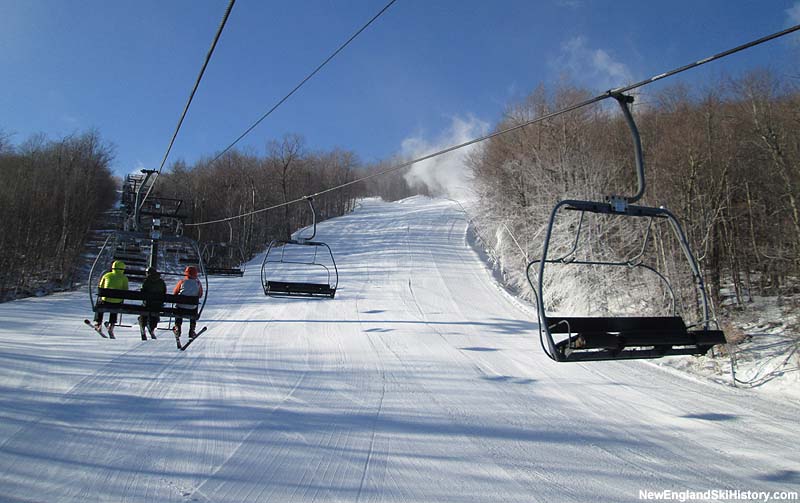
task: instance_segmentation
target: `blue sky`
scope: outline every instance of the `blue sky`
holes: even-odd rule
[[[350,148],[366,163],[390,157],[409,144],[428,146],[446,143],[456,124],[472,121],[484,127],[496,123],[508,103],[520,99],[540,83],[555,83],[565,74],[595,93],[659,73],[773,32],[800,23],[800,0],[648,1],[530,0],[400,0],[303,88],[239,144],[242,148],[263,154],[266,142],[288,133],[302,133],[310,149]],[[115,147],[114,171],[120,174],[159,164],[228,0],[171,0],[126,2],[113,0],[0,0],[0,127],[16,144],[39,132],[53,138],[94,128]],[[169,159],[192,161],[222,150],[383,6],[387,0],[238,0]],[[682,75],[681,81],[702,86],[725,75],[736,75],[749,68],[766,66],[788,79],[800,78],[800,37],[793,35]],[[652,91],[675,82],[652,85]]]

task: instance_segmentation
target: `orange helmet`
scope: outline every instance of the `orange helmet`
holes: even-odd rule
[[[193,266],[187,266],[185,269],[184,273],[187,278],[196,278],[198,274],[198,270],[197,267]]]

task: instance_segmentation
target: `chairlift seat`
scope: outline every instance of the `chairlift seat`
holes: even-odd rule
[[[566,361],[576,361],[645,358],[656,358],[669,355],[703,355],[713,346],[727,342],[721,330],[689,330],[681,317],[671,317],[549,317],[545,320],[551,333],[566,334],[570,336],[556,344],[556,349]]]
[[[214,276],[236,276],[240,277],[244,275],[244,271],[238,268],[232,268],[210,267],[206,267],[206,274]]]
[[[138,265],[147,264],[148,258],[140,255],[127,255],[118,253],[114,255],[113,260],[119,260],[123,261],[127,265]]]
[[[124,273],[127,277],[131,278],[142,279],[146,277],[146,270],[142,269],[132,269],[126,268]]]
[[[336,289],[328,284],[293,282],[267,281],[266,294],[270,296],[295,296],[312,297],[316,296],[334,298]]]
[[[160,316],[168,316],[195,319],[199,318],[198,307],[201,298],[193,296],[166,294],[162,297],[150,295],[140,291],[98,288],[98,302],[95,306],[95,311],[138,315],[149,314],[156,314]],[[122,299],[122,303],[117,304],[107,303],[101,303],[99,299],[103,297]],[[124,301],[148,301],[150,307],[139,304],[129,304]],[[193,308],[169,307],[169,304],[193,305]],[[162,303],[161,307],[155,306]]]

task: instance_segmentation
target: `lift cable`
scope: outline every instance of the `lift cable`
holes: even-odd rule
[[[156,176],[141,201],[140,205],[143,205],[155,185],[155,181],[162,171],[165,165],[172,148],[198,88],[220,37],[236,0],[229,0],[229,2],[211,45],[208,51],[195,83],[186,103],[171,139],[157,171]]]
[[[277,102],[266,112],[237,138],[210,161],[210,165],[214,163],[246,136],[286,101],[308,81],[315,75],[354,40],[396,2],[396,0],[391,0],[376,14],[365,24],[358,30],[345,42],[341,45],[309,74],[286,95]]]
[[[224,222],[264,212],[305,201],[310,197],[312,198],[350,186],[367,180],[394,172],[426,160],[446,154],[459,149],[503,135],[598,102],[613,96],[619,95],[691,69],[800,30],[800,24],[794,26],[714,55],[657,75],[630,85],[612,89],[594,97],[508,128],[467,141],[393,166],[387,169],[305,196],[286,202],[234,216],[205,222],[186,224],[186,226],[201,226]]]

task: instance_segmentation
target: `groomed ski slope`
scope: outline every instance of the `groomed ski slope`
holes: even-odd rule
[[[136,329],[119,329],[117,341],[101,339],[81,321],[90,314],[85,290],[0,304],[0,501],[159,501],[262,502],[266,501],[529,502],[641,501],[639,490],[688,490],[797,491],[800,484],[799,407],[672,373],[645,362],[555,364],[539,348],[532,311],[503,292],[467,241],[467,221],[453,202],[416,197],[395,204],[367,200],[355,213],[320,224],[317,237],[331,245],[340,268],[340,288],[334,300],[266,299],[260,289],[260,256],[241,278],[213,278],[203,322],[210,329],[183,354],[165,331],[158,341],[141,342]]]

